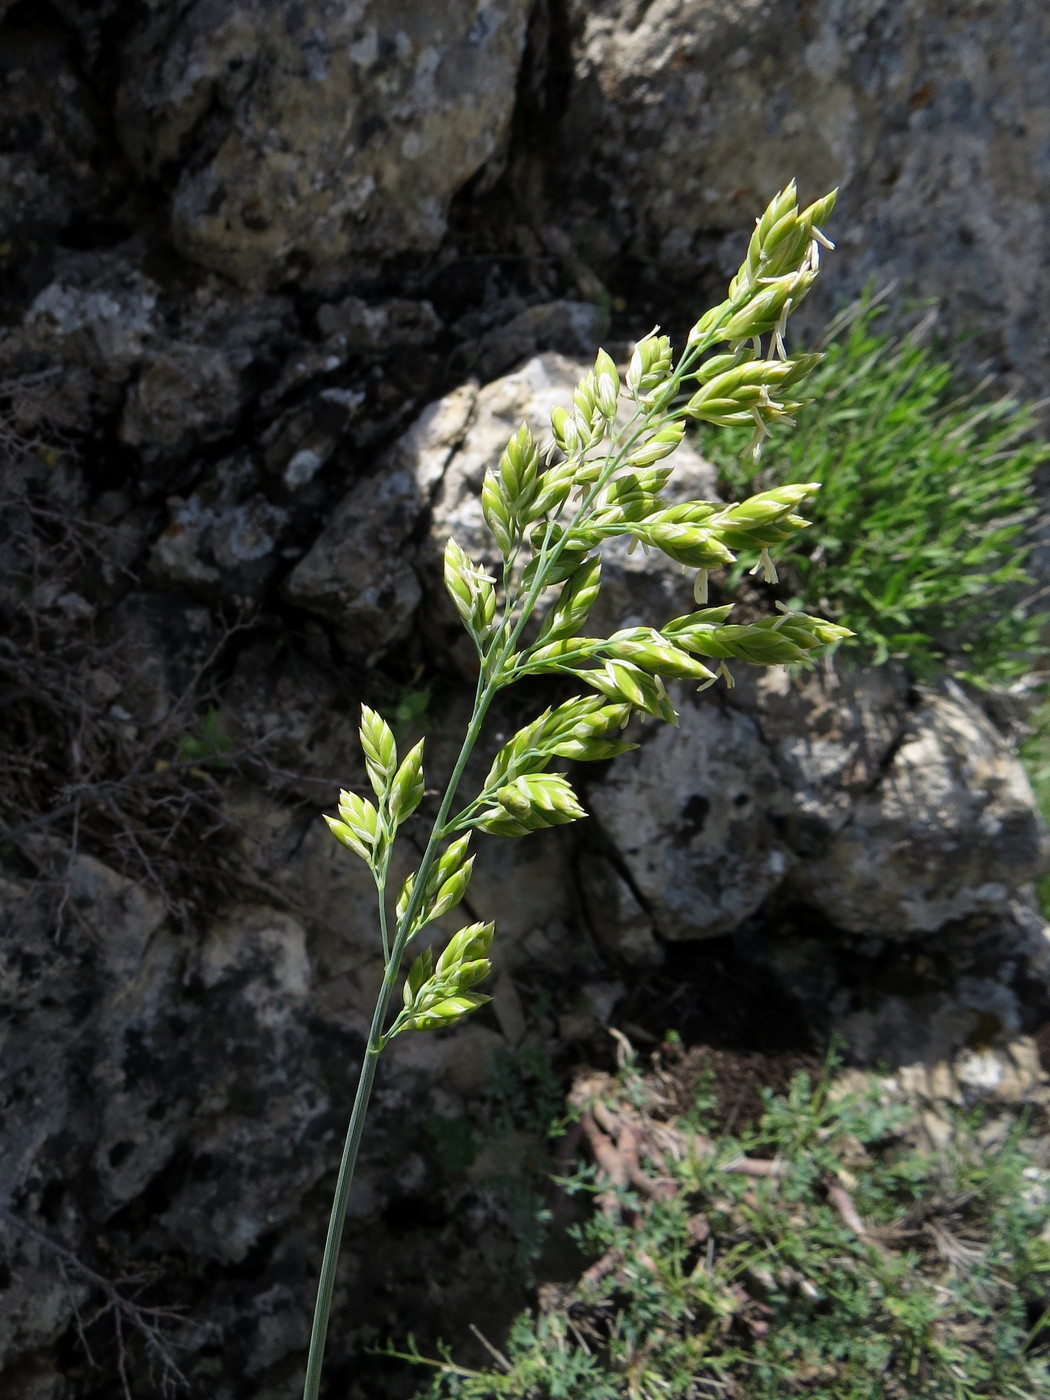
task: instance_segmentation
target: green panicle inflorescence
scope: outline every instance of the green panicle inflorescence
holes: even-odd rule
[[[697,573],[694,598],[706,603],[708,573],[734,564],[740,552],[758,555],[755,570],[771,583],[777,579],[771,553],[809,523],[799,511],[818,488],[817,482],[782,486],[728,505],[715,501],[668,502],[663,494],[674,473],[672,458],[690,422],[755,425],[759,438],[802,406],[796,390],[819,362],[820,355],[787,355],[783,325],[817,276],[823,224],[834,204],[833,193],[800,211],[793,183],[775,197],[756,224],[746,256],[723,302],[698,320],[677,363],[669,340],[656,329],[637,343],[624,375],[604,349],[577,385],[570,405],[551,410],[551,441],[544,449],[524,423],[512,434],[497,464],[483,478],[482,509],[503,561],[500,578],[476,564],[454,538],[444,552],[444,585],[479,657],[481,714],[495,692],[528,675],[559,675],[577,680],[587,692],[535,718],[500,749],[479,794],[457,813],[449,795],[420,869],[405,882],[394,909],[396,950],[462,900],[473,864],[464,844],[473,830],[512,837],[581,819],[585,813],[566,774],[548,771],[554,762],[606,760],[634,747],[619,735],[634,712],[675,723],[677,717],[666,682],[732,683],[727,660],[767,665],[800,663],[850,633],[818,618],[786,613],[740,626],[727,621],[729,609],[703,608],[659,626],[633,627],[602,638],[581,635],[602,587],[602,545],[618,537],[640,544]],[[360,740],[377,805],[343,791],[337,819],[327,819],[336,837],[370,865],[383,889],[395,829],[419,806],[424,790],[421,743],[399,764],[393,734],[376,712],[363,708]],[[438,1013],[419,1004],[415,989],[412,1005],[383,1036],[450,1023],[480,1003],[461,1000]],[[542,608],[540,624],[526,642],[526,623]]]
[[[673,456],[690,424],[754,425],[753,452],[756,457],[766,433],[802,407],[801,388],[820,356],[787,354],[785,323],[817,277],[823,225],[835,202],[833,193],[800,211],[793,183],[775,197],[757,223],[746,257],[723,302],[698,320],[679,359],[657,327],[637,344],[625,372],[601,349],[567,405],[552,410],[550,441],[539,445],[525,424],[513,432],[499,461],[484,475],[480,504],[501,558],[494,574],[479,566],[454,538],[445,545],[443,582],[477,655],[479,679],[472,717],[417,868],[404,882],[391,912],[387,897],[391,850],[399,829],[425,798],[422,740],[400,762],[392,730],[376,712],[364,706],[359,737],[375,801],[341,791],[338,818],[326,818],[335,837],[368,865],[376,882],[384,969],[332,1214],[308,1364],[305,1400],[318,1400],[321,1358],[347,1195],[378,1054],[398,1034],[451,1027],[489,1000],[474,989],[489,973],[493,923],[471,923],[453,936],[437,959],[428,945],[414,957],[402,985],[402,1008],[390,1019],[391,1001],[409,945],[460,904],[470,883],[474,857],[467,852],[474,831],[514,837],[580,820],[586,815],[569,777],[553,765],[610,759],[634,747],[621,733],[633,714],[677,722],[667,682],[732,683],[728,659],[766,665],[801,662],[850,634],[814,616],[787,613],[741,626],[728,622],[729,608],[701,608],[665,623],[622,629],[604,637],[582,635],[602,586],[602,546],[620,537],[695,571],[694,600],[706,603],[708,573],[734,564],[740,552],[758,554],[756,569],[770,582],[777,577],[770,552],[808,524],[798,512],[818,487],[813,483],[778,488],[729,505],[715,501],[669,502],[664,493],[674,473]],[[496,753],[480,791],[457,808],[460,784],[495,695],[526,676],[558,675],[581,691],[523,726]]]

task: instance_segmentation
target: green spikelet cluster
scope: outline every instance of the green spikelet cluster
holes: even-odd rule
[[[479,656],[481,714],[496,691],[527,675],[559,675],[577,680],[586,692],[524,726],[497,754],[481,792],[458,813],[447,802],[420,870],[406,882],[394,907],[396,949],[461,901],[473,866],[465,845],[471,831],[517,837],[586,816],[567,775],[551,770],[552,763],[608,760],[633,746],[619,736],[633,711],[673,723],[677,718],[666,683],[687,680],[704,689],[721,677],[731,686],[730,659],[762,665],[799,663],[850,634],[823,619],[785,613],[743,626],[728,622],[729,608],[697,610],[658,626],[640,626],[597,638],[583,633],[601,588],[601,550],[607,540],[626,537],[695,572],[694,601],[706,605],[709,572],[732,565],[741,553],[758,556],[753,570],[776,582],[772,552],[808,525],[800,510],[819,484],[785,485],[730,505],[706,501],[669,504],[663,494],[673,474],[672,457],[690,421],[732,426],[753,422],[759,443],[770,425],[789,419],[802,403],[796,392],[821,357],[786,354],[783,324],[815,280],[833,193],[801,210],[793,183],[775,197],[759,220],[726,300],[698,321],[677,364],[669,339],[655,330],[637,344],[624,375],[603,349],[574,391],[571,405],[551,412],[551,442],[543,448],[523,423],[482,483],[482,509],[503,561],[499,578],[477,565],[453,538],[444,549],[444,580],[449,596]],[[369,864],[383,890],[396,828],[418,807],[424,793],[421,744],[399,763],[390,727],[366,706],[362,715],[361,744],[376,803],[343,790],[337,818],[327,819],[335,837]],[[447,1025],[481,1004],[475,992],[423,1007],[418,993],[437,974],[432,968],[412,992],[413,1013],[404,1012],[386,1034]],[[526,622],[538,610],[543,618],[526,644]]]
[[[488,1000],[474,988],[489,974],[493,923],[470,923],[454,935],[436,960],[429,945],[416,955],[402,984],[402,1007],[391,1020],[390,1008],[409,946],[465,899],[473,864],[467,845],[475,832],[516,837],[582,819],[586,815],[570,779],[556,764],[611,759],[633,746],[620,735],[633,714],[677,722],[668,683],[732,684],[728,659],[763,665],[802,661],[848,634],[822,619],[787,613],[744,626],[728,623],[729,609],[706,609],[708,572],[734,564],[739,553],[757,555],[755,569],[771,582],[776,576],[771,553],[808,524],[801,511],[816,484],[780,487],[736,503],[697,501],[673,504],[663,494],[674,474],[673,455],[690,423],[754,424],[753,453],[772,426],[790,422],[818,357],[786,353],[785,322],[815,281],[833,193],[800,211],[793,183],[776,196],[758,222],[745,259],[723,302],[697,321],[679,358],[658,327],[637,344],[624,374],[603,349],[575,388],[571,403],[551,411],[549,442],[537,443],[526,425],[519,427],[483,480],[480,505],[501,557],[493,573],[483,568],[452,538],[444,552],[444,586],[478,656],[478,683],[471,720],[418,864],[389,910],[387,892],[391,851],[400,826],[426,801],[422,742],[400,759],[390,726],[365,706],[359,736],[374,800],[345,789],[329,825],[335,837],[368,865],[376,882],[385,971],[368,1041],[328,1238],[309,1357],[305,1400],[316,1400],[340,1231],[377,1055],[397,1034],[449,1028]],[[618,537],[652,550],[696,573],[693,594],[700,609],[666,622],[618,630],[605,638],[585,634],[600,589],[602,546]],[[498,750],[479,793],[461,806],[458,790],[495,696],[525,676],[559,675],[579,692],[529,722]]]

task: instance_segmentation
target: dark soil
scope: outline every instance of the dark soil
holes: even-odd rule
[[[693,1109],[699,1095],[703,1095],[706,1117],[715,1133],[737,1133],[758,1121],[763,1113],[766,1093],[785,1094],[794,1075],[802,1070],[814,1078],[820,1074],[821,1060],[813,1055],[789,1050],[775,1056],[754,1051],[714,1049],[706,1045],[686,1047],[665,1044],[660,1051],[660,1077],[668,1117],[683,1117]]]

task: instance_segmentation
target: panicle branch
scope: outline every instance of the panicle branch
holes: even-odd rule
[[[777,580],[771,552],[808,524],[798,511],[817,488],[816,482],[778,488],[737,503],[698,501],[670,505],[663,494],[688,423],[754,424],[754,457],[772,425],[788,423],[803,404],[801,386],[820,356],[788,354],[784,336],[787,319],[814,284],[835,192],[800,211],[793,181],[762,213],[726,299],[696,322],[676,363],[669,339],[656,328],[636,346],[624,376],[603,349],[566,406],[551,411],[551,442],[541,447],[523,423],[482,483],[481,509],[501,555],[499,578],[482,569],[453,538],[444,553],[444,584],[479,657],[479,678],[473,714],[418,867],[402,886],[389,924],[387,889],[391,850],[399,827],[418,808],[424,794],[422,741],[400,760],[393,733],[380,715],[364,706],[359,737],[374,801],[345,789],[339,794],[338,817],[326,817],[334,836],[368,865],[375,880],[385,967],[340,1168],[312,1328],[304,1400],[317,1400],[342,1229],[378,1054],[396,1034],[449,1027],[489,1000],[474,989],[489,973],[494,924],[472,922],[453,935],[437,958],[429,945],[413,959],[402,987],[402,1006],[389,1021],[391,1004],[407,946],[464,900],[474,862],[467,849],[475,831],[516,837],[586,816],[568,777],[550,769],[554,762],[607,760],[634,746],[618,737],[633,713],[677,721],[665,682],[686,679],[706,688],[720,676],[731,686],[730,659],[761,665],[801,662],[850,633],[822,619],[787,612],[742,626],[727,621],[732,606],[694,610],[662,625],[622,629],[605,638],[582,635],[601,587],[601,551],[606,540],[626,538],[697,572],[693,599],[706,605],[709,571],[733,564],[739,552],[757,552],[756,568],[769,583]],[[525,725],[497,753],[480,792],[458,812],[453,810],[459,786],[495,694],[526,675],[565,675],[585,690]],[[526,630],[537,611],[544,615],[529,639]]]
[[[814,284],[835,192],[800,210],[794,181],[774,197],[755,225],[746,256],[723,301],[696,321],[677,364],[669,339],[656,328],[637,343],[624,376],[604,349],[576,387],[570,406],[552,409],[550,443],[540,446],[525,423],[511,436],[498,464],[486,473],[481,494],[483,513],[503,560],[498,579],[474,562],[453,538],[445,545],[445,587],[480,659],[478,719],[494,693],[526,675],[556,674],[572,678],[588,689],[526,725],[497,752],[482,789],[468,805],[453,815],[451,790],[420,869],[405,882],[395,906],[394,954],[462,900],[474,861],[466,852],[472,830],[511,837],[580,819],[586,815],[567,777],[550,764],[609,759],[635,746],[619,736],[633,712],[677,722],[665,682],[690,679],[703,689],[721,677],[731,686],[730,659],[761,665],[799,664],[851,634],[827,620],[786,612],[741,626],[727,621],[732,607],[701,607],[663,624],[616,631],[608,638],[580,635],[600,592],[603,544],[624,537],[697,572],[693,599],[706,605],[709,571],[728,567],[744,552],[758,556],[753,571],[776,583],[772,552],[809,524],[799,511],[819,487],[813,482],[767,490],[741,502],[694,501],[670,505],[663,494],[688,423],[755,424],[754,455],[772,424],[788,423],[804,402],[798,391],[821,357],[786,352],[785,321]],[[375,802],[343,790],[337,818],[326,818],[336,838],[370,865],[383,903],[391,847],[398,827],[417,807],[423,795],[422,743],[399,764],[393,733],[379,715],[364,707],[360,738]],[[384,1036],[453,1023],[485,1000],[469,989],[489,966],[476,933],[464,942],[457,933],[436,965],[428,949],[417,958],[405,984],[403,1009]],[[524,642],[526,624],[555,588],[530,642]]]

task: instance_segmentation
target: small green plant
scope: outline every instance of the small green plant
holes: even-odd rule
[[[392,727],[366,706],[359,734],[374,800],[347,789],[339,794],[339,816],[326,818],[335,837],[368,865],[376,884],[383,972],[336,1184],[308,1356],[304,1400],[317,1400],[339,1248],[351,1183],[379,1055],[397,1034],[449,1027],[489,1000],[475,988],[488,976],[494,923],[474,921],[453,934],[436,956],[428,932],[460,904],[470,882],[476,833],[517,836],[581,819],[585,813],[567,776],[549,770],[557,762],[607,760],[634,746],[619,735],[633,713],[674,722],[678,719],[664,682],[683,679],[705,688],[721,675],[730,684],[729,660],[774,664],[802,661],[849,633],[823,619],[791,611],[742,625],[728,622],[732,606],[706,607],[708,571],[731,566],[742,552],[769,582],[776,577],[770,552],[807,526],[797,509],[817,490],[814,483],[783,485],[732,504],[699,501],[670,505],[662,494],[688,421],[751,426],[756,451],[767,431],[801,405],[795,396],[820,356],[788,356],[783,337],[788,315],[813,285],[833,194],[800,211],[793,184],[774,199],[757,223],[744,261],[724,301],[698,320],[677,363],[668,338],[654,331],[637,345],[624,380],[605,350],[576,388],[572,406],[551,413],[552,442],[544,451],[523,425],[482,483],[482,508],[501,560],[493,575],[450,538],[444,556],[444,584],[478,654],[478,679],[471,719],[416,868],[394,898],[387,888],[396,833],[424,801],[423,740],[402,757]],[[580,635],[600,589],[603,542],[624,536],[695,571],[695,610],[656,627],[636,626],[605,637]],[[577,692],[531,720],[497,751],[479,792],[460,806],[459,787],[496,695],[521,679],[552,676]],[[420,948],[402,981],[402,964],[412,943]],[[400,985],[400,1007],[390,1010]]]
[[[176,746],[179,758],[184,762],[201,763],[222,761],[233,747],[233,742],[223,730],[221,718],[218,710],[213,706],[207,709],[199,721],[196,734],[185,734],[178,737]]]
[[[491,1060],[491,1079],[486,1108],[485,1141],[506,1166],[491,1173],[483,1183],[502,1197],[515,1243],[515,1265],[525,1284],[533,1285],[534,1271],[547,1239],[550,1214],[546,1204],[553,1161],[550,1150],[552,1142],[565,1132],[564,1088],[546,1051],[525,1043],[515,1052],[496,1050]],[[522,1151],[522,1135],[531,1146]]]
[[[525,1044],[516,1052],[497,1050],[492,1058],[489,1098],[492,1132],[505,1135],[521,1129],[540,1137],[555,1135],[559,1132],[558,1115],[562,1111],[563,1091],[548,1054],[540,1048]]]
[[[762,1400],[803,1395],[815,1400],[1033,1400],[1050,1394],[1050,1242],[1045,1233],[1050,1173],[1035,1166],[1023,1143],[1023,1123],[1014,1125],[992,1151],[980,1141],[975,1119],[955,1113],[950,1148],[933,1158],[910,1145],[911,1109],[888,1098],[876,1079],[845,1094],[798,1074],[784,1098],[768,1097],[760,1124],[736,1136],[713,1140],[698,1119],[661,1120],[658,1097],[631,1068],[618,1080],[597,1077],[577,1103],[603,1173],[583,1167],[568,1186],[597,1194],[598,1210],[578,1234],[594,1262],[557,1306],[518,1318],[505,1345],[506,1367],[484,1372],[458,1366],[446,1348],[440,1360],[426,1359],[413,1344],[398,1355],[436,1369],[426,1400],[696,1400],[709,1395],[734,1400]]]
[[[1026,526],[1034,513],[1033,478],[1039,464],[1050,459],[1050,444],[1037,440],[1034,410],[1007,398],[987,401],[978,388],[965,389],[957,373],[914,334],[899,336],[877,330],[884,307],[867,297],[834,321],[825,336],[826,357],[808,381],[814,403],[801,419],[799,431],[772,452],[759,480],[769,486],[792,480],[800,466],[823,487],[811,513],[813,527],[790,563],[790,581],[802,603],[847,623],[876,662],[899,656],[920,679],[947,668],[979,683],[1003,682],[1030,670],[1041,649],[1038,629],[1045,618],[1025,608],[1033,587],[1024,567]],[[754,482],[758,468],[739,457],[743,438],[740,431],[703,438],[703,447],[734,492]]]
[[[392,709],[381,712],[390,725],[398,744],[403,744],[409,735],[420,731],[426,724],[431,694],[430,687],[404,686],[400,691],[397,703]]]

